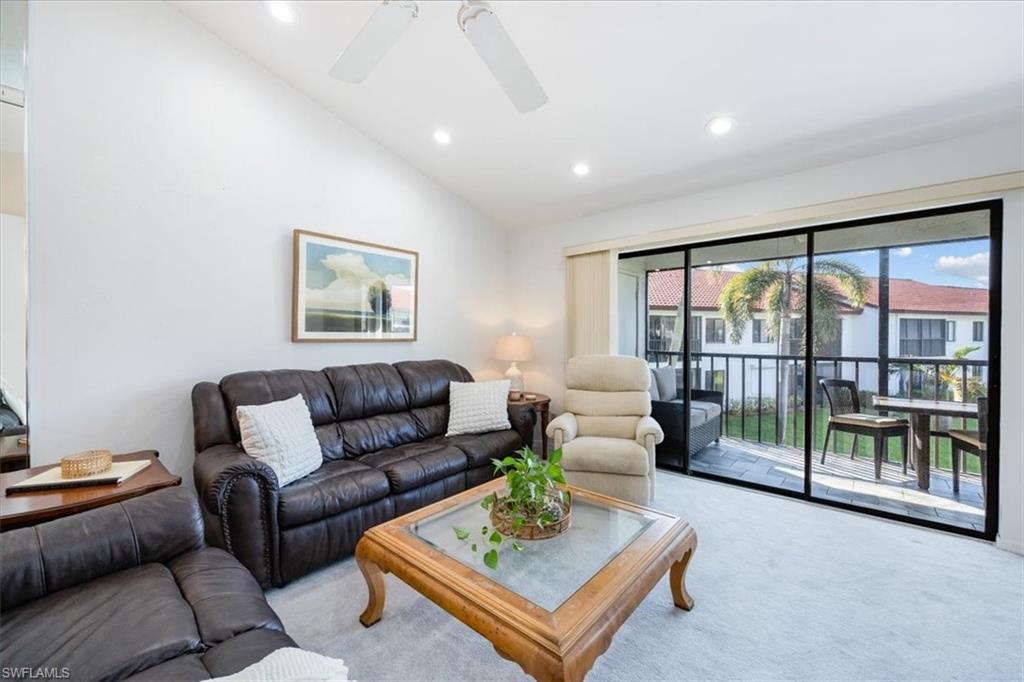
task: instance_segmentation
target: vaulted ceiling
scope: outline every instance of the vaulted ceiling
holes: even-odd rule
[[[500,223],[513,227],[535,225],[763,176],[846,160],[882,150],[954,137],[978,128],[1021,121],[1024,92],[1024,4],[1016,2],[878,2],[728,3],[613,1],[603,2],[491,2],[551,100],[536,112],[519,114],[456,26],[457,1],[421,1],[419,18],[363,84],[353,85],[329,78],[328,69],[377,6],[377,2],[290,1],[296,20],[286,25],[270,15],[264,2],[174,1],[175,7]],[[707,133],[705,123],[718,114],[736,118],[736,129],[720,138]],[[438,127],[449,131],[453,142],[441,147],[432,137]],[[570,171],[577,161],[589,163],[591,174],[580,178]]]

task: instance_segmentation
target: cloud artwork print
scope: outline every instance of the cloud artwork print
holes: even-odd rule
[[[324,234],[294,230],[293,320],[293,341],[414,341],[417,333],[417,310],[418,252],[351,240]]]

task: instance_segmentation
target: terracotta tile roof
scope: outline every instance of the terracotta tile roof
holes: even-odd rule
[[[988,289],[927,284],[912,280],[893,278],[890,282],[890,312],[908,312],[988,314]],[[736,272],[702,269],[695,269],[692,276],[693,292],[691,307],[695,310],[718,310],[721,292]],[[652,272],[649,280],[648,301],[651,308],[676,308],[683,288],[683,271],[679,269]],[[878,307],[878,278],[867,278],[869,287],[866,305]],[[857,310],[851,306],[845,306],[844,312],[853,313]],[[755,305],[754,310],[763,310],[762,305]]]

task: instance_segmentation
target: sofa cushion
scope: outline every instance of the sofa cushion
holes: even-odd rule
[[[183,596],[193,610],[203,644],[207,646],[216,645],[241,633],[257,628],[283,630],[282,624],[267,602],[260,587],[253,577],[240,563],[224,550],[209,547],[180,555],[167,564]]]
[[[241,405],[259,405],[287,399],[297,394],[301,394],[309,410],[313,425],[317,426],[337,421],[333,389],[324,372],[307,370],[244,371],[226,376],[219,383],[227,405],[236,442],[239,438],[239,428],[235,409]]]
[[[342,421],[408,411],[410,407],[406,385],[396,369],[391,365],[383,363],[367,364],[325,368],[324,372],[332,385],[337,407],[337,418]]]
[[[379,469],[385,473],[389,481],[392,493],[404,492],[447,477],[465,470],[468,462],[466,455],[458,448],[441,441],[413,443],[372,453],[358,458],[361,463]]]
[[[508,413],[508,401],[510,380],[503,380],[480,382],[450,382],[450,405],[448,429],[446,436],[485,433],[497,430],[505,430],[511,428]]]
[[[284,488],[279,491],[278,520],[282,527],[292,527],[319,520],[369,503],[387,496],[390,491],[388,479],[383,471],[352,460],[326,461],[320,469]]]
[[[650,391],[652,399],[669,400],[673,400],[678,397],[677,378],[677,371],[675,367],[670,366],[661,367],[652,370],[652,378],[656,387],[652,386]],[[657,399],[653,396],[657,393]]]
[[[703,401],[698,401],[692,400],[690,404],[690,427],[694,428],[703,424],[717,417],[721,414],[721,406],[715,403]]]
[[[578,437],[563,445],[563,456],[561,464],[565,471],[573,471],[620,474],[646,476],[649,472],[648,454],[645,448],[635,441],[616,438],[592,437]]]
[[[342,422],[339,426],[342,435],[345,454],[347,458],[355,458],[367,454],[419,441],[420,437],[414,417],[409,411],[375,416]]]
[[[261,660],[277,649],[298,646],[286,633],[275,630],[257,629],[242,634],[209,649],[202,657],[202,663],[212,677],[221,677],[235,674],[252,664]]]
[[[409,361],[396,363],[394,367],[403,379],[410,397],[410,406],[414,408],[445,404],[449,403],[449,385],[450,381],[467,382],[473,381],[473,377],[464,367],[446,360],[431,360],[429,361]]]
[[[201,652],[203,646],[192,609],[182,595],[171,571],[162,564],[149,563],[113,573],[78,586],[55,592],[16,608],[4,611],[0,635],[0,658],[5,666],[39,668],[56,666],[69,668],[75,679],[92,680],[123,678],[182,655]]]
[[[440,441],[456,447],[464,453],[468,461],[469,468],[474,468],[491,464],[491,459],[501,459],[516,452],[522,445],[520,435],[515,431],[511,429],[480,434],[471,434],[446,437]]]

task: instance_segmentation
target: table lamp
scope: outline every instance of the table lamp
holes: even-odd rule
[[[521,393],[524,388],[523,375],[516,362],[531,360],[531,338],[514,334],[499,337],[496,352],[496,359],[511,362],[510,366],[504,376],[510,380],[510,392]]]

